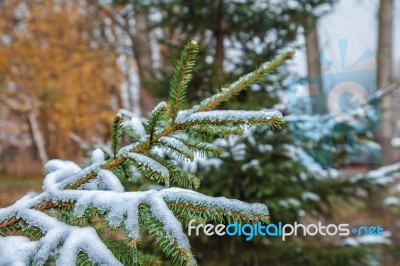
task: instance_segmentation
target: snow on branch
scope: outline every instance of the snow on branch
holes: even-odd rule
[[[182,215],[189,212],[194,216],[200,217],[206,210],[210,215],[210,219],[218,219],[232,215],[236,218],[255,221],[268,219],[268,210],[264,204],[248,204],[240,201],[223,198],[213,198],[187,189],[177,188],[167,188],[159,190],[152,189],[147,191],[133,192],[120,192],[120,185],[114,178],[112,173],[105,170],[98,170],[102,179],[107,178],[113,181],[117,191],[87,190],[61,190],[59,184],[60,178],[70,171],[64,167],[60,168],[49,173],[45,179],[44,192],[38,195],[25,197],[10,207],[0,210],[0,224],[14,219],[14,223],[21,221],[38,228],[44,235],[35,246],[32,253],[25,254],[36,263],[46,262],[51,251],[59,250],[60,256],[57,260],[62,265],[73,265],[79,252],[84,252],[92,262],[110,265],[120,265],[100,240],[93,228],[80,228],[67,225],[35,209],[43,210],[68,205],[73,208],[75,217],[83,217],[86,211],[90,209],[95,209],[105,217],[105,222],[111,227],[116,228],[123,225],[126,236],[137,243],[140,239],[139,226],[139,208],[149,208],[152,217],[162,224],[168,238],[176,244],[178,249],[193,260],[188,240],[176,215]],[[47,164],[61,166],[60,161],[55,162],[51,161]],[[63,248],[57,249],[59,243],[63,243]],[[99,251],[102,256],[95,256]],[[22,241],[19,237],[16,241]]]
[[[130,116],[126,120],[121,113],[115,117],[111,127],[111,146],[106,153],[99,149],[94,150],[91,157],[91,164],[83,168],[70,161],[52,160],[45,164],[45,177],[43,183],[43,192],[39,194],[29,194],[8,208],[0,209],[0,247],[7,247],[0,249],[0,264],[12,265],[18,263],[43,265],[49,261],[55,261],[57,265],[74,265],[79,260],[87,260],[95,264],[108,265],[139,264],[137,249],[140,244],[142,229],[147,229],[163,252],[179,265],[197,265],[187,237],[183,231],[182,221],[195,218],[213,221],[241,220],[251,222],[268,221],[268,208],[262,204],[250,204],[222,197],[214,198],[190,190],[199,186],[199,178],[179,166],[176,161],[160,155],[159,150],[172,152],[179,158],[193,160],[195,155],[214,156],[221,156],[222,152],[218,147],[202,141],[206,136],[217,132],[227,136],[243,133],[245,128],[253,126],[271,128],[277,127],[283,122],[281,113],[270,111],[209,111],[219,104],[263,77],[294,54],[288,51],[274,61],[263,65],[223,90],[214,97],[205,100],[198,106],[188,110],[180,110],[183,104],[198,48],[196,42],[191,42],[185,47],[170,85],[169,104],[163,102],[156,106],[147,121]],[[133,174],[125,169],[136,169],[143,177],[164,185],[144,191],[127,191],[120,181],[124,178],[130,178]],[[125,242],[120,247],[131,252],[123,255],[110,246],[112,231],[125,238]],[[124,135],[130,138],[131,144],[123,145]],[[19,245],[14,251],[9,251],[9,246]],[[15,236],[14,232],[22,232],[22,236]],[[108,231],[107,235],[102,231],[105,227]],[[170,185],[184,187],[179,188]]]
[[[351,181],[353,182],[357,182],[365,180],[377,185],[386,185],[391,184],[395,181],[400,179],[400,161],[399,163],[395,163],[390,165],[384,166],[380,168],[373,170],[369,171],[366,173],[359,174],[353,177],[352,177]]]
[[[113,255],[99,238],[95,230],[90,227],[86,227],[82,228],[68,225],[57,220],[57,219],[37,210],[29,209],[46,197],[46,193],[35,196],[28,195],[23,198],[10,207],[0,210],[0,223],[10,219],[12,217],[16,221],[22,221],[29,225],[38,229],[44,236],[37,241],[30,242],[28,238],[16,237],[5,237],[0,238],[0,246],[6,246],[0,250],[0,259],[1,265],[13,265],[19,262],[25,262],[25,266],[31,263],[35,265],[43,265],[49,260],[52,253],[58,254],[56,262],[57,265],[76,265],[76,258],[80,252],[84,252],[92,262],[107,265],[122,265]],[[3,256],[1,253],[7,251],[7,255]],[[23,246],[16,246],[19,242]]]
[[[230,126],[239,126],[248,127],[254,125],[263,125],[267,124],[272,127],[278,126],[282,121],[282,116],[279,112],[275,111],[243,111],[231,110],[227,111],[221,110],[214,110],[216,111],[198,112],[182,118],[178,117],[177,122],[182,126],[215,125],[219,126],[223,125]]]
[[[274,60],[263,64],[256,70],[242,77],[238,80],[225,88],[222,88],[220,92],[202,101],[199,106],[194,106],[193,111],[207,111],[215,108],[215,106],[229,99],[233,96],[237,94],[246,88],[250,85],[260,81],[267,74],[274,70],[281,65],[287,60],[293,58],[295,52],[290,50],[285,52],[280,56]]]

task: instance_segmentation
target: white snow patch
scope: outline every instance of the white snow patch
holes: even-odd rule
[[[391,143],[393,147],[398,148],[400,147],[400,137],[394,137],[396,138],[392,138]]]
[[[369,245],[373,244],[377,245],[381,244],[390,245],[392,243],[390,239],[387,239],[390,237],[391,233],[387,231],[383,231],[383,236],[375,235],[367,235],[356,237],[349,237],[343,240],[341,244],[344,245],[354,246],[356,247],[362,245]]]
[[[304,192],[302,195],[302,197],[304,200],[319,201],[320,199],[319,195],[316,194],[312,192]]]
[[[400,206],[400,199],[395,197],[387,197],[384,201],[384,205],[387,206]]]
[[[99,163],[104,161],[105,160],[105,156],[103,151],[99,148],[95,149],[92,153],[91,157],[91,161],[94,163]]]

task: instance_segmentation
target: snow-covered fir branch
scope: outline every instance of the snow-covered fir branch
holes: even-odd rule
[[[263,204],[248,204],[238,200],[221,197],[210,197],[191,190],[199,186],[201,180],[175,162],[184,159],[193,160],[196,155],[214,156],[223,155],[219,148],[205,141],[207,135],[220,133],[224,136],[236,135],[246,128],[254,126],[268,128],[276,128],[283,122],[280,112],[266,111],[212,111],[217,105],[243,90],[292,57],[293,51],[286,52],[274,61],[263,65],[219,93],[203,101],[200,106],[185,110],[181,110],[198,49],[196,42],[191,42],[185,46],[170,85],[170,95],[168,105],[164,102],[157,105],[146,122],[130,115],[126,120],[121,113],[115,117],[111,127],[111,147],[106,149],[106,154],[100,149],[93,150],[90,164],[83,168],[70,161],[52,160],[45,165],[45,175],[43,183],[43,192],[39,194],[29,194],[11,206],[0,210],[0,265],[28,264],[43,265],[52,260],[58,265],[74,265],[80,260],[102,265],[141,264],[138,254],[143,230],[148,231],[162,251],[177,265],[197,265],[196,260],[190,249],[189,241],[183,230],[182,222],[189,219],[198,219],[204,221],[221,221],[234,220],[252,222],[267,222],[269,218],[268,208]],[[128,191],[121,181],[125,178],[132,178],[136,173],[160,185],[144,191]],[[121,253],[109,244],[121,238],[125,239],[119,247],[129,250],[131,254]],[[159,150],[170,152],[174,158],[160,156]],[[128,137],[132,143],[123,144],[124,136]],[[10,246],[15,246],[14,250],[10,251]],[[116,239],[110,238],[117,233]]]

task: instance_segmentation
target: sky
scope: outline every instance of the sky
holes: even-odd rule
[[[379,0],[340,0],[331,13],[325,16],[319,21],[318,26],[319,39],[321,51],[325,58],[329,59],[336,67],[336,69],[325,67],[325,71],[335,71],[347,69],[355,63],[360,56],[369,50],[372,52],[370,57],[356,66],[358,69],[375,68],[375,57],[377,50],[377,17],[379,4]],[[400,77],[400,0],[394,0],[395,4],[394,13],[394,27],[393,31],[394,37],[394,42],[393,47],[394,51],[394,62],[393,64],[395,77]],[[306,59],[304,50],[298,52],[294,62],[294,70],[301,75],[306,75]],[[343,61],[342,59],[339,47],[339,41],[344,47],[347,41],[347,48]],[[304,42],[304,38],[298,41]]]

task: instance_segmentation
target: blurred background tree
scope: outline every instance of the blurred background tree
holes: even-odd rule
[[[294,46],[299,34],[305,34],[309,74],[313,76],[321,76],[321,68],[318,56],[319,47],[315,21],[330,10],[335,1],[295,1],[291,3],[277,3],[273,5],[268,1],[211,1],[204,3],[193,1],[160,1],[154,0],[141,5],[139,0],[132,8],[141,14],[148,12],[150,32],[158,32],[162,47],[160,54],[163,64],[159,71],[155,68],[157,80],[144,81],[154,94],[159,97],[166,97],[166,89],[171,67],[170,55],[175,55],[180,43],[195,39],[202,48],[201,57],[205,59],[196,68],[204,75],[195,77],[191,84],[196,89],[188,92],[194,104],[202,96],[219,89],[223,82],[244,74],[262,62],[270,59],[279,51],[289,46]],[[333,221],[336,215],[335,204],[344,204],[351,198],[359,196],[357,191],[363,188],[368,191],[371,184],[363,182],[354,183],[348,180],[339,178],[334,168],[329,171],[309,171],[305,169],[309,161],[320,167],[317,161],[307,155],[299,143],[294,143],[288,127],[272,135],[261,132],[251,134],[243,140],[233,140],[220,144],[226,149],[226,157],[221,161],[198,162],[194,171],[204,178],[200,190],[214,195],[232,196],[250,201],[260,200],[267,203],[270,208],[273,222],[293,223],[305,219],[325,217],[326,221]],[[283,242],[279,239],[256,239],[250,245],[241,238],[195,238],[201,265],[352,265],[356,261],[366,265],[375,261],[371,256],[378,256],[372,246],[352,247],[321,239],[300,239]],[[270,108],[283,101],[283,80],[288,77],[288,71],[284,69],[267,78],[263,83],[253,87],[251,91],[240,94],[236,102],[227,104],[225,108]],[[337,153],[335,164],[339,165],[345,157],[342,150]],[[319,87],[321,96],[316,106],[320,106],[324,95],[321,82]],[[309,18],[309,24],[303,24],[304,17]],[[261,160],[253,160],[256,153]],[[347,140],[338,138],[339,144]],[[322,109],[316,112],[323,113]]]
[[[47,161],[48,157],[74,158],[79,148],[78,145],[72,145],[68,135],[72,132],[86,138],[93,135],[104,137],[108,136],[107,126],[112,118],[114,111],[118,109],[120,75],[112,43],[108,42],[104,29],[100,23],[102,19],[96,8],[88,6],[80,1],[3,1],[0,8],[1,17],[0,26],[2,37],[0,48],[2,56],[1,72],[2,80],[2,103],[11,109],[22,123],[28,123],[34,144],[42,161]]]

